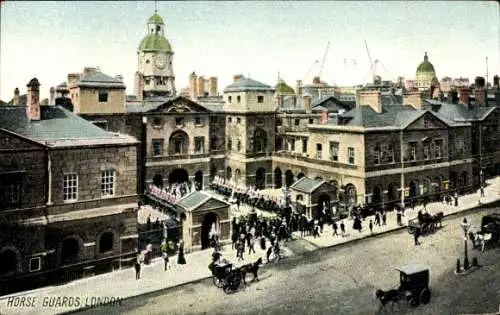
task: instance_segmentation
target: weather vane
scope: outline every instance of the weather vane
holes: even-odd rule
[[[156,0],[154,1],[155,5],[155,14],[157,14],[157,1]]]

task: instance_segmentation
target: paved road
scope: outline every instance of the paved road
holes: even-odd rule
[[[260,275],[261,281],[252,283],[235,294],[227,295],[220,289],[215,288],[209,280],[123,301],[121,306],[96,308],[79,313],[82,314],[288,314],[376,314],[380,304],[374,297],[374,291],[378,288],[386,289],[398,286],[399,274],[394,270],[395,266],[411,262],[422,262],[431,265],[431,282],[432,298],[430,304],[413,309],[402,306],[397,306],[384,312],[392,314],[443,314],[484,313],[497,311],[500,304],[500,249],[494,249],[481,253],[474,250],[470,250],[470,257],[477,256],[482,268],[466,276],[456,276],[454,272],[456,260],[459,256],[463,258],[463,241],[459,225],[461,217],[444,221],[444,226],[434,234],[421,238],[422,245],[415,247],[412,239],[406,230],[365,240],[353,246],[348,245],[304,254],[282,261],[274,267],[262,269]],[[479,212],[468,216],[473,225],[478,224],[483,213],[500,210],[500,209]]]

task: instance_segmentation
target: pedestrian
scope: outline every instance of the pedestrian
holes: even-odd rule
[[[151,214],[149,214],[147,218],[147,230],[150,230],[151,228]]]
[[[458,207],[458,194],[456,190],[454,194],[455,203],[455,207]]]
[[[186,264],[186,261],[184,253],[184,241],[182,240],[180,240],[179,245],[179,249],[177,262],[179,265]]]
[[[169,267],[169,258],[167,252],[163,252],[162,254],[164,259],[164,271],[166,271]]]
[[[378,210],[375,214],[375,225],[376,225],[380,226],[381,224],[381,220],[380,216],[381,216],[379,211]]]
[[[243,260],[244,260],[243,254],[245,250],[245,248],[244,241],[239,241],[237,253],[238,261]]]
[[[332,236],[337,235],[338,237],[338,235],[337,231],[338,227],[335,221],[333,219],[332,224],[333,233]]]
[[[342,220],[340,226],[342,237],[345,237],[345,226],[343,221]]]
[[[265,250],[266,248],[266,240],[264,235],[262,235],[260,239],[260,245],[262,250]]]
[[[313,234],[314,238],[319,237],[320,237],[319,228],[319,226],[317,225],[314,226],[314,230]]]
[[[140,278],[141,265],[139,261],[139,260],[138,258],[135,264],[135,270],[136,276],[136,280],[139,280]]]
[[[485,197],[484,188],[482,185],[480,188],[480,197]]]
[[[322,235],[323,231],[324,225],[324,222],[322,217],[319,218],[319,224],[318,222],[319,226],[319,231]]]
[[[423,205],[425,212],[427,209],[426,210],[427,205],[427,198],[424,198],[423,201]]]
[[[373,233],[373,223],[371,219],[369,222],[369,225],[370,233]]]
[[[417,228],[414,233],[414,244],[415,246],[420,245],[420,242],[419,244],[418,239],[420,235],[420,228]]]
[[[249,256],[253,250],[253,253],[256,253],[254,248],[255,242],[255,237],[251,237],[249,244]]]
[[[383,225],[387,225],[386,224],[387,217],[386,214],[385,210],[382,214],[382,219]]]

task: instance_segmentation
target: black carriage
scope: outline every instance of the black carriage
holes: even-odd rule
[[[481,232],[482,234],[489,233],[491,234],[491,238],[490,242],[496,246],[500,246],[500,213],[494,213],[483,216],[481,222]]]
[[[399,290],[401,294],[410,305],[417,306],[420,304],[428,304],[431,298],[431,292],[429,286],[429,270],[428,266],[421,264],[407,264],[395,269],[400,270],[400,285]]]
[[[230,293],[237,290],[241,284],[242,280],[242,274],[240,268],[233,268],[233,264],[225,262],[221,263],[210,263],[209,268],[212,272],[212,279],[215,286],[219,288],[223,288],[225,293]]]
[[[420,230],[421,235],[425,235],[429,233],[433,233],[438,227],[441,227],[442,223],[441,223],[443,216],[442,212],[437,213],[436,215],[432,215],[428,213],[423,213],[423,215],[420,211],[417,217],[409,219],[407,227],[408,227],[408,233],[413,234],[418,230]]]

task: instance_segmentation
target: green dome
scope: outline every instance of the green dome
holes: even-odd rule
[[[286,84],[284,80],[280,79],[276,85],[275,87],[276,93],[283,94],[295,94],[295,92],[293,88]]]
[[[150,50],[159,51],[157,50],[166,51],[172,51],[171,46],[169,42],[163,35],[155,34],[149,34],[142,40],[139,46],[139,50]]]
[[[427,51],[424,56],[424,60],[417,68],[417,73],[426,72],[430,72],[435,73],[435,70],[433,66],[428,60]]]
[[[149,24],[164,24],[164,22],[162,18],[157,14],[155,13],[154,15],[149,18],[148,23]]]

